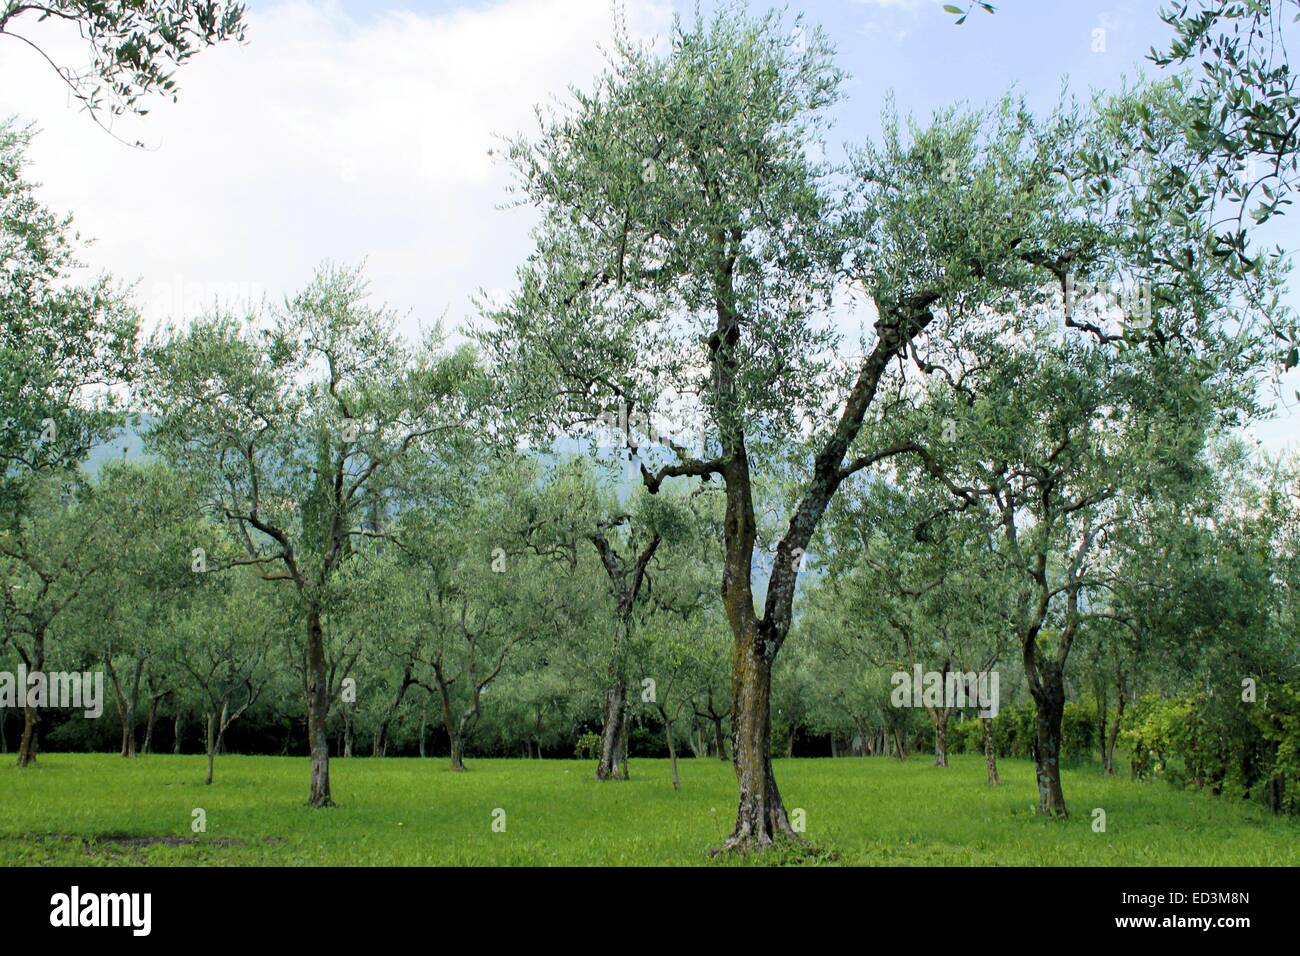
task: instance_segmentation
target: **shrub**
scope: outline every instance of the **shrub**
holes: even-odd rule
[[[575,747],[575,757],[579,759],[589,759],[596,760],[600,758],[601,748],[601,738],[597,733],[589,732],[582,735],[578,740]]]

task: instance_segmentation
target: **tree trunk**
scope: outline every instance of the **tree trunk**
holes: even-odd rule
[[[674,790],[680,790],[680,784],[678,770],[677,756],[673,736],[673,722],[671,722],[664,713],[665,730],[666,738],[670,759],[672,774],[672,783]]]
[[[329,773],[329,745],[326,727],[330,705],[330,699],[322,624],[318,609],[313,607],[307,611],[308,669],[307,702],[308,706],[308,732],[311,757],[311,786],[308,805],[317,808],[332,806]]]
[[[209,712],[206,719],[206,734],[205,738],[207,761],[207,771],[204,785],[210,785],[213,779],[214,765],[217,747],[215,728],[215,713]]]
[[[692,721],[687,741],[693,756],[697,758],[711,756],[711,746],[703,735],[698,718]]]
[[[615,752],[614,759],[616,767],[622,767],[623,779],[630,779],[630,771],[628,767],[629,739],[630,725],[628,709],[625,704],[619,731],[618,742]]]
[[[934,767],[948,768],[947,753],[947,741],[946,734],[949,716],[949,710],[945,707],[931,709],[931,717],[934,730]]]
[[[629,780],[629,772],[626,759],[626,690],[623,678],[617,677],[606,691],[606,709],[601,738],[601,752],[596,773],[596,780]]]
[[[450,743],[450,770],[457,772],[461,772],[465,770],[463,759],[463,742],[454,728],[448,728]]]
[[[174,729],[173,754],[177,755],[181,754],[182,748],[183,714],[179,709],[174,717],[173,723]]]
[[[141,751],[144,755],[151,753],[153,735],[157,716],[158,707],[162,695],[152,695],[147,715],[146,731]]]
[[[385,757],[391,723],[409,688],[414,683],[411,666],[409,664],[404,671],[402,680],[395,698],[386,711],[375,735],[373,749],[373,757]]]
[[[1118,688],[1117,699],[1117,708],[1115,718],[1110,730],[1109,736],[1105,744],[1103,762],[1105,775],[1115,775],[1114,758],[1117,742],[1121,729],[1121,724],[1126,704],[1126,696],[1121,682]]]
[[[723,761],[728,760],[723,729],[723,716],[712,717],[714,728],[714,741],[718,758]]]
[[[983,717],[981,721],[983,733],[983,742],[987,773],[987,781],[990,786],[998,786],[1000,782],[997,766],[993,732],[993,718]]]
[[[120,756],[124,758],[134,756],[134,709],[132,703],[123,690],[111,653],[106,655],[105,661],[114,693],[121,725],[121,733]]]
[[[28,706],[28,687],[19,687],[18,691],[24,714],[24,725],[17,760],[18,767],[23,768],[36,763],[39,746],[39,708]],[[33,648],[34,652],[29,672],[43,672],[45,659],[45,635],[43,630],[38,630],[33,636]]]
[[[38,747],[39,727],[39,715],[38,708],[24,706],[24,726],[19,748],[17,765],[21,768],[35,764]]]
[[[126,758],[135,757],[134,720],[134,708],[127,704],[125,712],[122,716],[122,737],[120,751],[120,756]]]
[[[733,660],[732,746],[734,767],[739,789],[739,799],[735,827],[722,849],[745,849],[769,846],[779,837],[799,838],[790,826],[772,770],[771,755],[770,687],[772,661],[764,654],[752,625],[748,633],[737,640]]]
[[[1036,688],[1031,688],[1036,707],[1037,728],[1035,752],[1036,773],[1039,796],[1038,812],[1042,815],[1065,818],[1068,814],[1061,784],[1060,767],[1061,734],[1064,704],[1064,684],[1059,668],[1052,664],[1039,667],[1039,677]]]
[[[421,719],[418,746],[418,753],[421,758],[427,757],[426,744],[427,727],[428,721],[427,702],[421,709]]]
[[[1107,773],[1107,754],[1106,750],[1107,740],[1108,706],[1104,684],[1097,688],[1097,740],[1103,773]]]

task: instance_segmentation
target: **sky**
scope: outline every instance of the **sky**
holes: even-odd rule
[[[179,70],[180,102],[153,101],[148,117],[117,120],[114,134],[145,149],[131,148],[99,128],[72,102],[57,76],[30,48],[0,36],[0,115],[14,115],[39,129],[28,157],[44,203],[73,215],[80,234],[93,242],[80,256],[88,273],[107,272],[132,283],[147,325],[193,317],[213,303],[279,299],[303,285],[321,261],[365,262],[373,296],[403,314],[402,328],[411,334],[440,320],[453,329],[474,315],[474,294],[503,295],[529,250],[530,210],[506,207],[510,174],[492,153],[506,136],[535,129],[534,107],[564,96],[569,85],[586,86],[603,65],[601,46],[611,37],[615,11],[609,0],[407,0],[247,0],[248,42],[205,50]],[[892,91],[899,111],[925,115],[960,101],[982,105],[1015,88],[1038,110],[1055,105],[1065,80],[1077,94],[1159,72],[1144,56],[1168,37],[1155,0],[1001,0],[994,15],[975,13],[960,27],[937,0],[811,0],[786,6],[824,28],[849,74],[832,139],[858,142],[877,133],[884,97]],[[1277,420],[1254,426],[1251,435],[1271,451],[1300,450],[1300,375],[1291,375],[1279,393],[1292,399]],[[626,0],[623,11],[633,36],[664,37],[674,12],[691,15],[695,1]],[[24,29],[58,61],[79,65],[86,60],[77,36],[48,21]],[[1273,239],[1300,248],[1299,211]]]

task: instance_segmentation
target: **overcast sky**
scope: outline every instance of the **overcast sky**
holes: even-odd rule
[[[205,51],[179,71],[180,103],[154,102],[144,120],[118,121],[116,132],[149,148],[125,147],[79,113],[52,70],[24,45],[0,36],[0,112],[34,122],[41,131],[29,156],[45,202],[73,214],[81,234],[96,240],[83,257],[89,268],[136,281],[139,305],[150,322],[197,313],[214,298],[279,297],[302,285],[320,260],[365,261],[375,297],[406,314],[408,331],[444,317],[453,328],[471,314],[474,291],[503,292],[528,250],[529,211],[502,209],[509,175],[489,154],[500,136],[533,129],[533,106],[590,80],[603,64],[599,47],[610,35],[614,17],[608,0],[490,0],[457,4],[433,0],[248,0],[248,43]],[[974,15],[960,28],[935,0],[810,0],[789,5],[826,29],[851,77],[837,117],[837,137],[855,141],[874,134],[884,92],[893,90],[900,110],[926,114],[960,99],[983,104],[1015,86],[1041,109],[1055,103],[1064,77],[1078,93],[1154,70],[1143,56],[1169,32],[1156,16],[1157,0],[1001,0],[996,16]],[[628,0],[625,11],[631,32],[647,38],[664,34],[675,9],[690,14],[694,3]],[[1282,419],[1256,427],[1253,434],[1272,450],[1300,448],[1295,375],[1283,390],[1292,400]],[[71,65],[85,61],[75,38],[54,25],[29,23],[25,33]],[[1292,249],[1300,246],[1300,211],[1277,237]]]

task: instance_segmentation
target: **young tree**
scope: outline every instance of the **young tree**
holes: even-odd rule
[[[572,575],[579,573],[583,554],[589,552],[598,558],[612,610],[612,641],[600,653],[605,668],[601,747],[596,773],[597,780],[628,780],[627,743],[630,704],[628,683],[638,643],[637,627],[654,602],[650,579],[656,556],[673,543],[685,544],[693,521],[687,504],[673,496],[652,496],[637,488],[622,497],[580,458],[556,470],[544,495],[538,496],[524,533],[527,546],[536,553],[561,560]]]
[[[177,657],[201,703],[201,712],[205,721],[205,742],[207,765],[204,785],[212,784],[216,755],[222,751],[225,736],[231,726],[255,704],[272,678],[270,653],[285,625],[283,597],[249,570],[231,575],[223,588],[213,588],[172,620],[181,642]]]
[[[529,522],[538,474],[536,466],[521,458],[495,460],[481,448],[442,473],[423,492],[411,495],[394,529],[393,540],[398,544],[409,631],[417,640],[413,681],[431,694],[439,708],[450,745],[450,768],[463,772],[465,750],[479,724],[485,696],[519,650],[558,627],[567,599],[566,591],[540,573],[546,565],[518,544]]]
[[[840,605],[848,634],[868,645],[864,649],[877,665],[912,675],[915,668],[940,675],[946,695],[937,701],[926,697],[909,704],[925,708],[934,732],[934,766],[947,767],[947,735],[949,720],[960,709],[982,707],[968,678],[972,674],[990,688],[988,675],[1006,651],[1006,594],[993,563],[988,534],[977,523],[952,519],[937,523],[934,515],[947,504],[924,477],[899,471],[892,482],[866,482],[846,492],[827,527],[826,597]],[[946,696],[950,679],[962,690],[961,704]],[[993,754],[989,751],[990,779],[997,778]]]
[[[304,629],[308,726],[312,765],[309,804],[319,808],[331,804],[327,726],[331,703],[324,622],[336,575],[359,552],[354,543],[371,535],[361,524],[373,501],[383,499],[384,484],[404,459],[429,452],[443,436],[467,427],[473,410],[465,388],[474,376],[474,359],[467,350],[444,355],[436,331],[412,349],[397,335],[393,313],[365,305],[366,287],[358,270],[330,266],[260,326],[256,315],[242,321],[220,314],[194,322],[188,329],[161,332],[145,351],[150,371],[141,394],[154,416],[146,441],[177,468],[199,477],[210,509],[230,526],[243,547],[243,554],[194,555],[195,563],[213,569],[245,564],[293,589]]]
[[[960,402],[929,412],[930,421],[952,421],[960,440],[947,448],[937,441],[919,452],[917,467],[939,478],[968,516],[986,508],[987,527],[1001,537],[999,553],[1012,580],[1011,620],[1037,716],[1036,758],[1040,813],[1063,817],[1067,811],[1060,779],[1061,724],[1065,700],[1065,668],[1072,648],[1089,618],[1101,610],[1107,554],[1116,531],[1130,522],[1134,504],[1157,494],[1172,494],[1185,482],[1202,447],[1226,371],[1201,381],[1200,366],[1182,360],[1171,350],[1126,349],[1113,353],[1080,341],[1066,340],[1057,348],[1024,348],[989,359],[979,399],[968,407]]]
[[[27,767],[36,762],[40,736],[40,708],[43,704],[44,670],[52,627],[105,568],[95,560],[101,553],[93,543],[113,517],[108,510],[96,507],[95,490],[74,477],[45,476],[29,483],[25,491],[26,507],[0,530],[0,583],[3,593],[7,638],[30,675],[40,674],[39,683],[17,688],[25,720],[17,758],[18,767]]]
[[[674,789],[680,789],[676,743],[677,728],[686,715],[696,715],[699,697],[709,695],[719,649],[725,652],[725,643],[718,640],[727,630],[710,576],[716,561],[716,540],[708,532],[717,512],[710,513],[708,496],[694,496],[682,501],[659,501],[659,514],[641,508],[641,516],[668,540],[649,592],[650,608],[640,626],[646,651],[638,657],[642,676],[640,700],[652,707],[663,726],[670,759]]]
[[[89,658],[103,661],[122,726],[121,756],[134,757],[137,752],[137,728],[142,693],[148,693],[146,740],[150,735],[160,700],[170,692],[175,674],[167,651],[172,639],[167,622],[173,611],[203,580],[191,571],[190,549],[198,544],[215,553],[219,532],[200,516],[193,484],[159,463],[107,462],[97,474],[97,506],[111,516],[89,545],[95,551],[88,559],[101,570],[82,592],[72,627]]]

